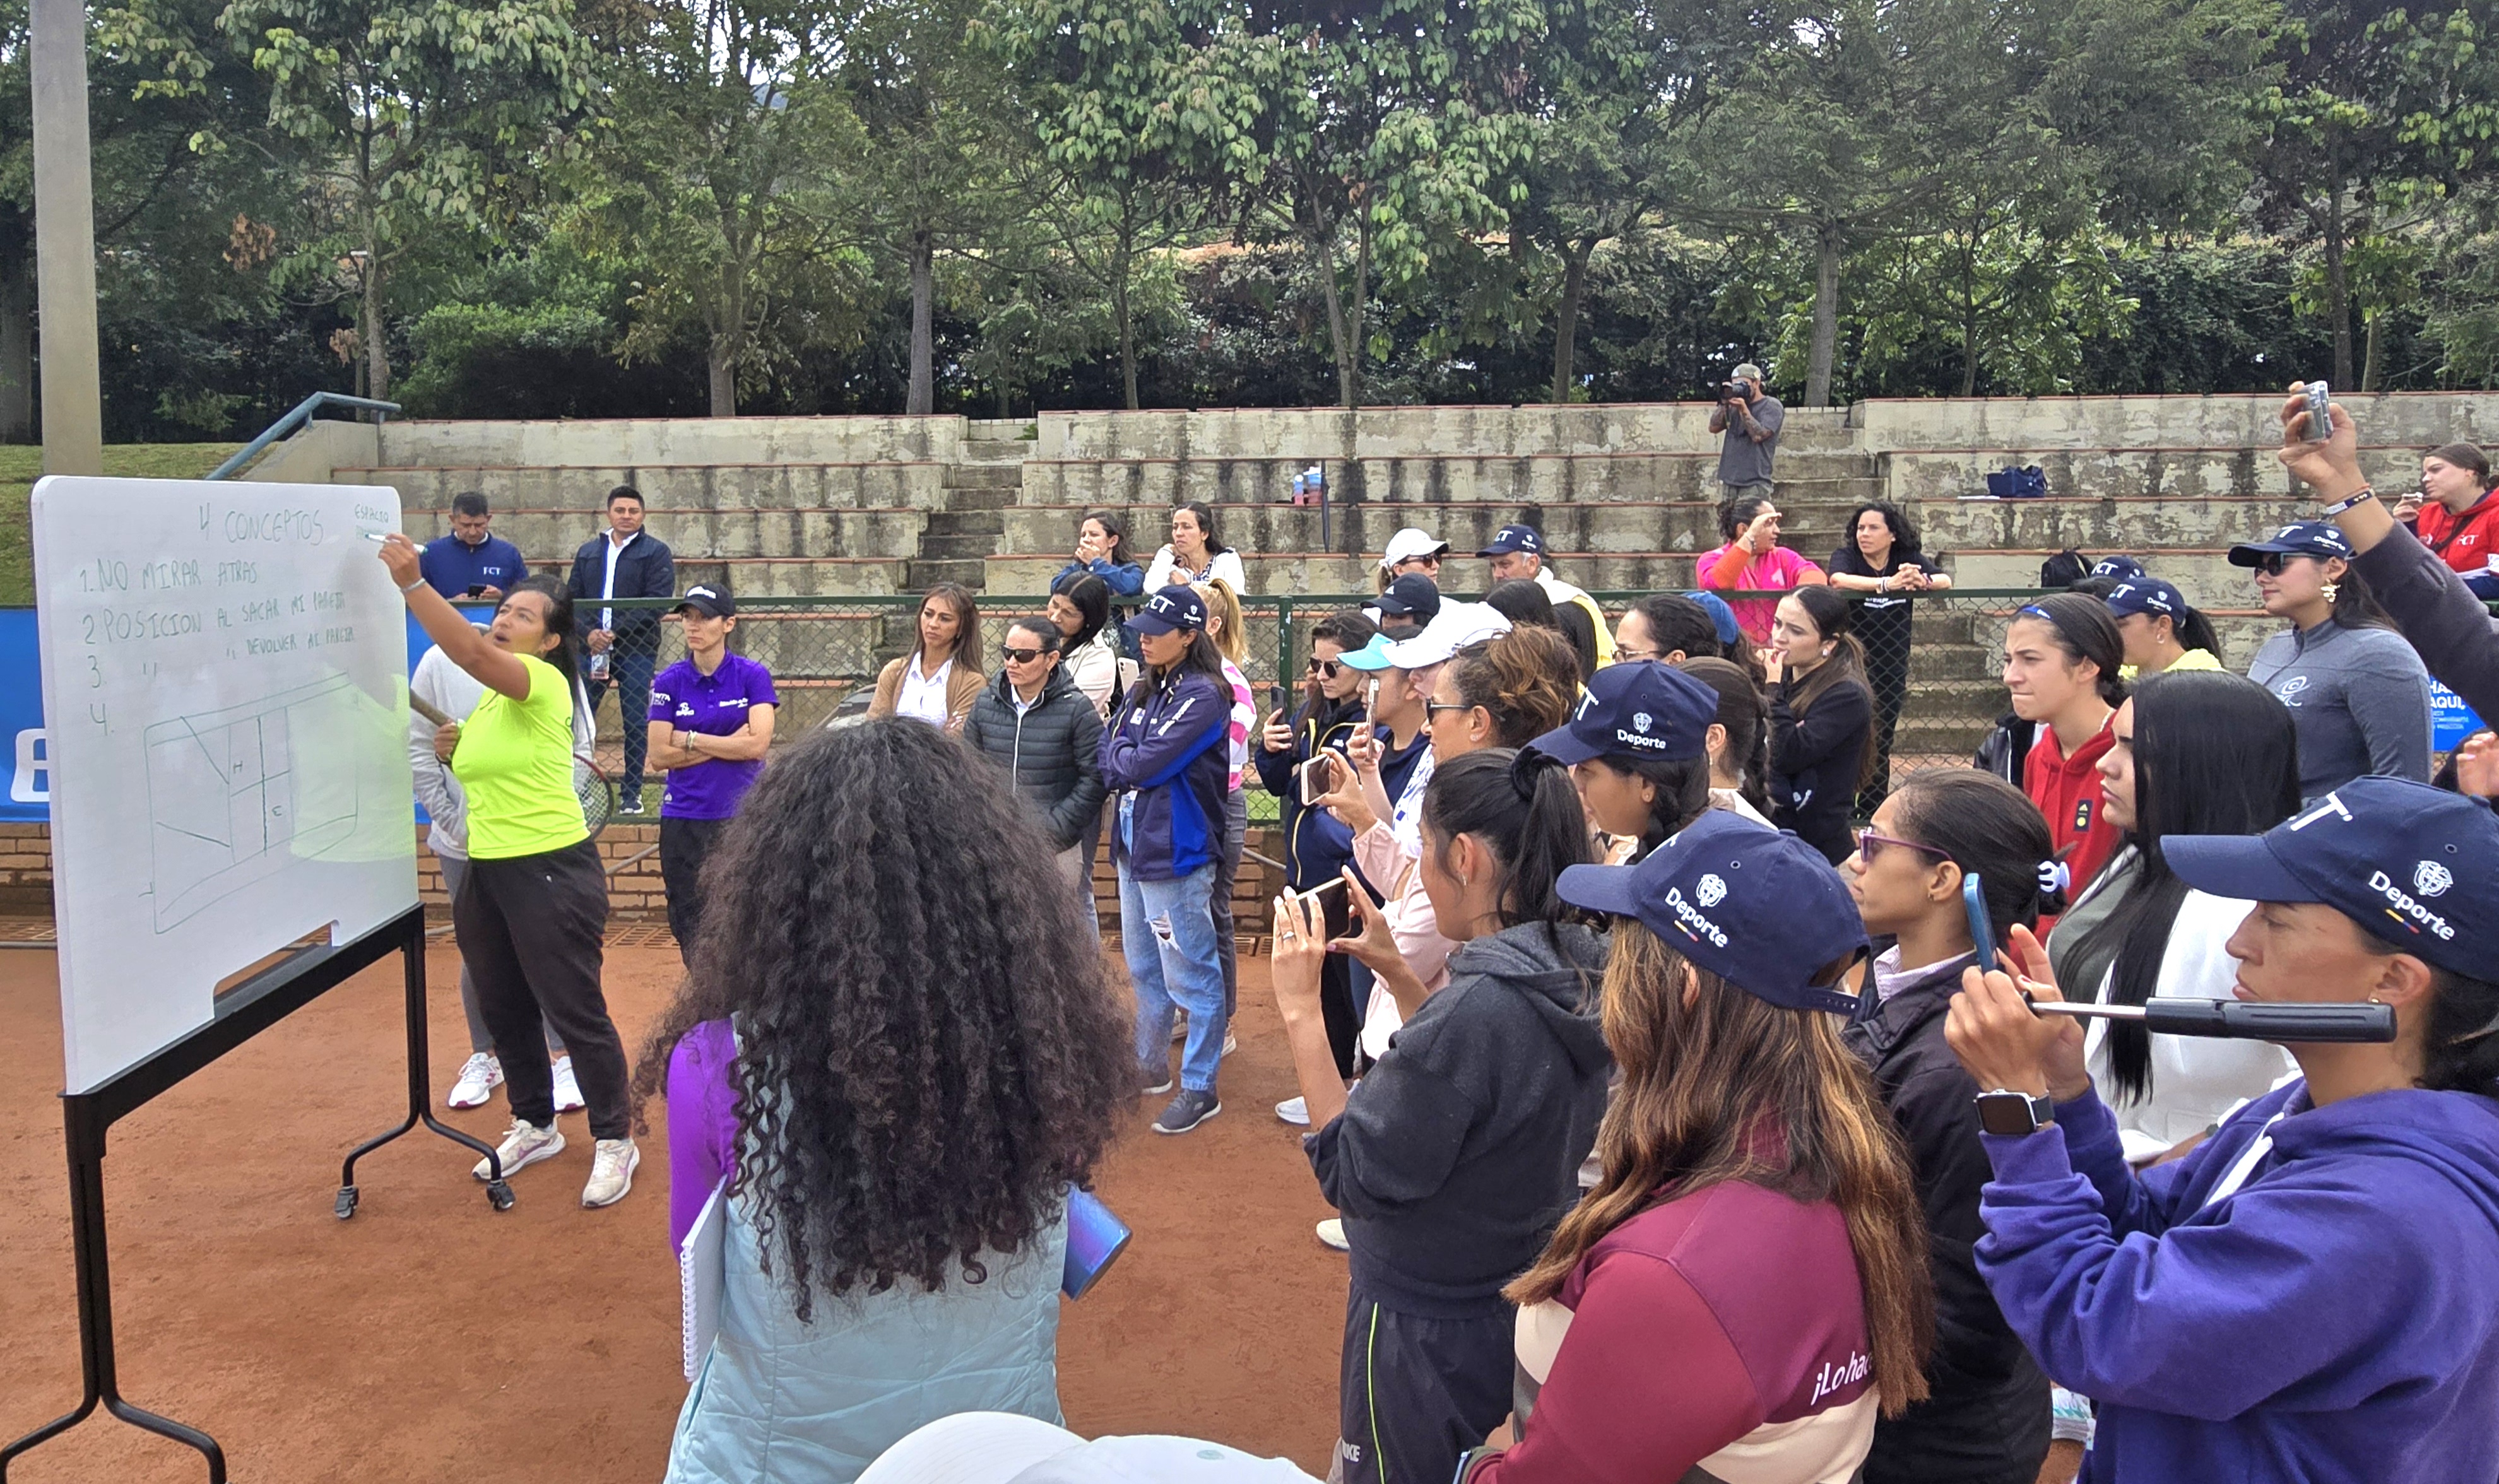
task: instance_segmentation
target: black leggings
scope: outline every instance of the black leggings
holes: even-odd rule
[[[628,1073],[623,1044],[609,1015],[601,986],[603,933],[608,908],[605,877],[594,846],[587,840],[562,850],[503,859],[473,859],[453,906],[458,940],[505,1077],[512,1116],[542,1128],[554,1123],[552,1072],[543,1050],[541,1018],[568,1047],[595,1140],[624,1139],[629,1136]]]

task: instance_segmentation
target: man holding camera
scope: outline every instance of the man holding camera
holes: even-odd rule
[[[1767,498],[1771,493],[1773,458],[1784,416],[1783,403],[1765,393],[1761,368],[1749,362],[1737,365],[1731,379],[1719,388],[1719,400],[1710,416],[1709,431],[1724,435],[1718,475],[1729,500],[1753,493]]]

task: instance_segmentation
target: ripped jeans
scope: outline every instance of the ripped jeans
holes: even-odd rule
[[[1188,1032],[1183,1058],[1181,1085],[1198,1091],[1214,1092],[1226,1030],[1222,983],[1210,898],[1217,866],[1212,863],[1177,880],[1137,881],[1123,863],[1120,874],[1121,945],[1136,999],[1136,1052],[1140,1071],[1156,1074],[1167,1067],[1174,1006],[1188,1011]]]

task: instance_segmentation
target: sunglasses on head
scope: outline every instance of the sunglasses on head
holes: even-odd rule
[[[1051,651],[1034,648],[1021,648],[1013,646],[1002,646],[1000,653],[1009,661],[1021,663],[1029,663]]]
[[[1950,853],[1930,845],[1881,834],[1869,828],[1863,828],[1856,832],[1856,841],[1859,852],[1867,864],[1872,864],[1881,850],[1891,847],[1898,847],[1931,855],[1940,860],[1951,860]]]
[[[1338,661],[1323,661],[1314,657],[1308,661],[1308,670],[1310,674],[1328,679],[1337,678],[1342,668]]]

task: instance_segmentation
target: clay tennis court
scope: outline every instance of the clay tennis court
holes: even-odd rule
[[[114,1127],[106,1168],[120,1378],[129,1400],[215,1435],[237,1481],[455,1480],[468,1484],[659,1480],[681,1397],[675,1264],[667,1248],[665,1108],[655,1104],[633,1194],[603,1212],[577,1207],[591,1152],[581,1114],[566,1114],[567,1152],[515,1178],[516,1209],[496,1214],[468,1172],[473,1157],[431,1134],[412,1134],[360,1164],[361,1211],[343,1224],[331,1214],[340,1160],[350,1145],[397,1122],[406,1106],[400,970],[390,959],[301,1012]],[[1261,959],[1243,959],[1239,1052],[1223,1069],[1224,1114],[1180,1140],[1148,1132],[1161,1099],[1140,1101],[1097,1186],[1137,1236],[1091,1297],[1064,1308],[1058,1375],[1069,1425],[1085,1434],[1166,1432],[1209,1436],[1323,1473],[1333,1439],[1346,1260],[1315,1242],[1311,1225],[1327,1214],[1293,1135],[1270,1110],[1295,1090]],[[57,992],[49,951],[0,952],[0,1442],[75,1405],[80,1377],[58,1091],[61,1069]],[[12,1484],[143,1484],[206,1477],[192,1451],[99,1415],[13,1466]],[[610,947],[605,984],[630,1050],[676,983],[674,949]],[[430,961],[436,1099],[467,1048],[446,945]],[[447,1120],[491,1142],[507,1120],[503,1097]]]

